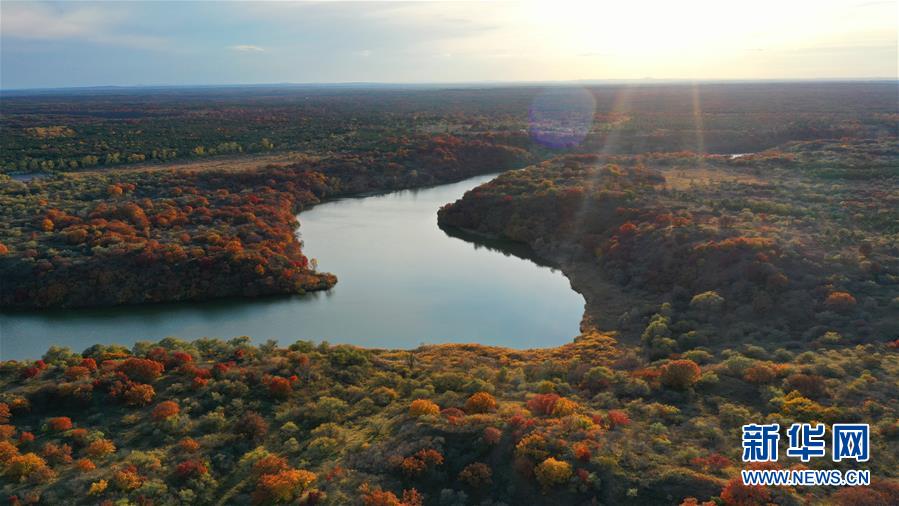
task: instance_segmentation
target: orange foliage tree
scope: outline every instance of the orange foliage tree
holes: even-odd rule
[[[73,426],[72,420],[68,417],[55,417],[47,420],[47,425],[49,430],[59,432],[68,430],[72,428]]]
[[[274,474],[267,474],[260,477],[253,495],[253,502],[256,504],[285,503],[293,501],[301,496],[304,491],[317,479],[317,474],[304,470],[287,469]]]
[[[409,416],[418,417],[426,415],[436,416],[440,413],[440,409],[438,405],[430,400],[422,399],[417,399],[412,402],[409,409]]]
[[[486,392],[477,392],[468,398],[465,404],[465,410],[469,413],[486,413],[495,410],[497,405],[495,398],[490,394]]]
[[[89,457],[100,458],[109,455],[115,452],[116,448],[113,442],[107,439],[101,438],[93,441],[85,448],[85,452]]]

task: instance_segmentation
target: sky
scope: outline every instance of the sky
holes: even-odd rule
[[[656,0],[504,2],[187,2],[24,2],[0,0],[0,85],[3,89],[93,86],[372,82],[391,83],[422,83],[644,79],[830,79],[897,78],[897,27],[899,0]]]

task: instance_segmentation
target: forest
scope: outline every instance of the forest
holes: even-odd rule
[[[173,161],[296,151],[320,156],[330,153],[392,152],[402,148],[404,138],[450,134],[552,154],[533,143],[528,134],[530,106],[540,94],[565,93],[566,87],[519,86],[514,87],[402,88],[334,88],[324,86],[92,90],[30,94],[5,91],[0,116],[0,173],[49,173],[127,167],[150,167]],[[595,105],[593,127],[577,149],[585,152],[610,151],[628,153],[659,151],[703,150],[714,153],[738,153],[760,151],[788,141],[850,137],[865,138],[896,134],[895,85],[894,81],[847,83],[706,83],[700,86],[655,84],[635,86],[609,85],[590,88]],[[697,129],[704,135],[703,147],[696,147]]]
[[[377,90],[298,88],[91,92],[4,97],[0,154],[0,307],[5,311],[295,294],[341,286],[334,275],[318,271],[295,234],[305,209],[332,198],[419,187],[506,171],[437,211],[438,223],[450,233],[519,243],[564,274],[586,302],[580,334],[561,347],[523,350],[471,344],[427,345],[401,351],[306,341],[261,341],[259,336],[180,338],[70,350],[62,338],[40,358],[0,361],[0,489],[11,504],[319,504],[376,506],[566,504],[725,506],[832,504],[842,506],[899,504],[899,153],[899,115],[893,82],[599,86],[588,89],[597,107],[582,142],[560,146],[539,142],[527,113],[539,87]],[[869,423],[872,459],[864,464],[821,459],[752,465],[741,462],[742,424]],[[738,474],[746,469],[870,469],[874,481],[865,487],[746,487]]]
[[[303,161],[248,170],[156,170],[64,175],[24,182],[0,175],[0,274],[5,282],[0,287],[0,305],[9,308],[31,308],[97,306],[295,293],[327,289],[336,283],[336,276],[318,272],[303,252],[295,234],[298,212],[328,197],[427,185],[494,170],[522,166],[531,156],[520,148],[443,136],[404,144],[396,152],[306,157]]]

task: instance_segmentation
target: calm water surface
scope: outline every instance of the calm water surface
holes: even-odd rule
[[[80,351],[96,343],[129,345],[142,340],[157,340],[170,335],[182,338],[252,336],[257,343],[271,338],[287,345],[299,339],[355,344],[368,347],[411,348],[423,343],[468,342],[523,348],[553,346],[568,342],[577,334],[584,302],[561,273],[514,255],[449,235],[437,227],[436,209],[495,176],[481,176],[453,184],[368,197],[344,199],[325,203],[301,214],[300,234],[307,256],[319,259],[319,269],[337,274],[339,282],[332,290],[301,296],[42,312],[0,314],[0,359],[39,358],[52,343]]]

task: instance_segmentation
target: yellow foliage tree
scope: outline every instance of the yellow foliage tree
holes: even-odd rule
[[[558,417],[563,417],[572,414],[578,410],[579,406],[576,402],[569,399],[563,398],[559,398],[555,403],[552,410],[552,415]]]
[[[101,480],[92,483],[89,488],[88,495],[98,495],[102,493],[107,489],[108,485],[107,480]]]
[[[552,457],[546,459],[535,468],[535,474],[542,487],[546,490],[565,483],[572,477],[572,470],[571,465],[566,462],[558,460]]]

